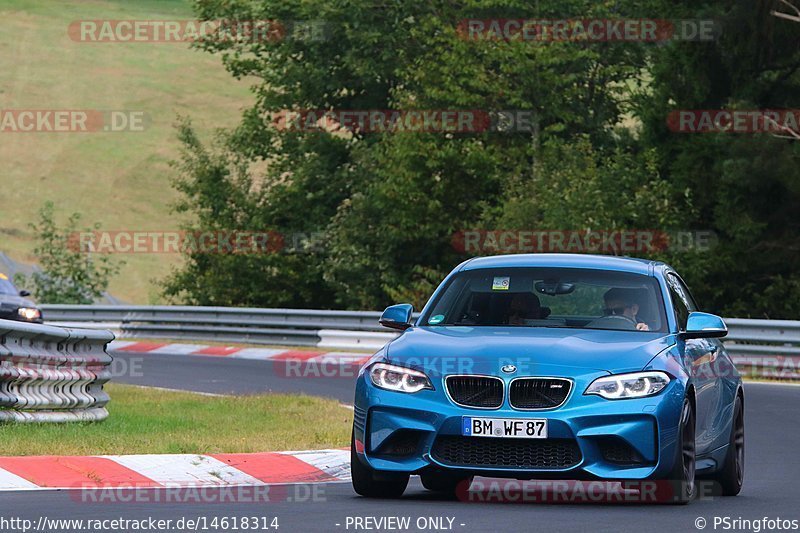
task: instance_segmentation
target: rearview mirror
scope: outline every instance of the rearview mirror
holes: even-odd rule
[[[538,281],[534,286],[536,291],[542,294],[553,296],[558,295],[563,295],[572,293],[575,289],[575,284],[571,283],[554,281]]]
[[[398,304],[386,308],[383,313],[379,321],[379,323],[385,327],[400,330],[405,330],[412,326],[410,322],[413,311],[413,306],[410,304]]]
[[[692,312],[689,316],[687,322],[686,330],[680,334],[682,338],[686,339],[707,338],[719,338],[724,337],[728,334],[728,330],[722,318],[712,314],[700,312]]]
[[[25,290],[20,290],[19,292],[19,296],[22,297],[27,297],[31,295],[31,294],[29,291]]]

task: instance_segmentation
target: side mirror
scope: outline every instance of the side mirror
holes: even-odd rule
[[[19,296],[22,297],[26,297],[31,296],[31,293],[29,291],[25,290],[21,290],[20,292],[19,290]]]
[[[687,322],[686,330],[679,335],[685,339],[710,338],[719,338],[724,337],[728,334],[728,330],[722,318],[712,314],[700,312],[692,312],[689,316]]]
[[[410,304],[398,304],[386,308],[383,313],[379,321],[382,326],[399,330],[405,330],[411,327],[411,318],[413,311],[413,306]]]

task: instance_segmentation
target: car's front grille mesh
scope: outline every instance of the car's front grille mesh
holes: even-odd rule
[[[432,449],[432,454],[435,459],[444,464],[455,466],[494,467],[529,469],[564,469],[577,465],[582,457],[577,443],[572,439],[514,439],[471,437],[448,435],[442,435],[437,438]]]
[[[558,407],[563,404],[570,392],[572,383],[568,379],[554,378],[521,378],[513,381],[510,386],[510,403],[512,407],[519,409],[546,409]]]
[[[499,408],[503,401],[503,395],[504,385],[503,381],[498,378],[485,377],[479,376],[449,376],[446,381],[448,392],[455,403],[465,406],[483,408]]]

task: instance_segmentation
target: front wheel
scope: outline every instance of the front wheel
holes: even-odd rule
[[[718,485],[719,493],[723,496],[737,496],[742,488],[744,476],[744,444],[745,440],[743,402],[741,396],[737,396],[735,403],[731,428],[731,435],[724,465],[719,471],[709,477]]]
[[[689,398],[685,398],[683,404],[678,431],[678,442],[674,464],[671,472],[667,477],[672,488],[672,502],[681,505],[688,504],[696,495],[695,473],[696,469],[696,449],[695,438],[696,434],[695,413]]]
[[[410,476],[406,474],[383,473],[377,472],[361,462],[356,453],[354,435],[351,438],[351,468],[352,484],[355,492],[362,496],[370,498],[399,498],[405,490],[409,481]]]

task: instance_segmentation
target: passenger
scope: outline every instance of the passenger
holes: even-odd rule
[[[527,320],[534,320],[544,318],[539,298],[534,293],[518,293],[513,295],[509,308],[509,312],[508,325],[525,325]]]

